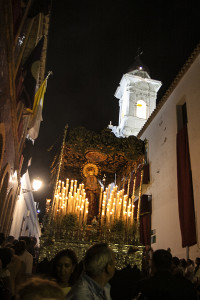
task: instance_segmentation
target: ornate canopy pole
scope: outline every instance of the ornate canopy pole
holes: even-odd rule
[[[133,225],[135,221],[134,218],[134,202],[135,196],[136,182],[137,167],[136,163],[134,166],[134,172],[135,174],[133,182],[133,188],[131,200],[133,214],[132,218],[133,216]]]
[[[144,157],[143,159],[141,173],[140,183],[139,192],[138,206],[137,211],[137,216],[136,231],[136,242],[140,243],[139,242],[140,238],[140,216],[141,204],[142,188],[143,181],[144,169],[143,170],[144,162]]]
[[[51,209],[49,222],[50,224],[52,220],[54,215],[55,203],[56,199],[55,196],[55,192],[58,186],[60,174],[62,164],[63,160],[63,154],[64,150],[65,142],[68,126],[68,124],[65,125],[65,126],[63,138],[61,149],[59,160],[57,173],[56,175],[56,179],[53,192],[53,198],[52,207]]]
[[[131,173],[130,173],[128,181],[128,185],[127,190],[128,199],[129,199],[129,195],[130,185],[131,177]]]

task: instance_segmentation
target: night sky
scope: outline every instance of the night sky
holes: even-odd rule
[[[47,56],[46,71],[52,70],[54,75],[49,77],[47,91],[45,95],[43,114],[43,120],[38,138],[35,142],[34,150],[30,172],[31,178],[38,175],[44,182],[43,189],[39,192],[34,194],[35,200],[43,204],[46,198],[52,196],[52,190],[49,183],[49,169],[55,152],[60,150],[65,123],[68,123],[70,128],[80,126],[96,131],[106,128],[111,120],[114,125],[118,125],[118,100],[113,96],[123,75],[134,62],[134,59],[138,52],[138,47],[142,51],[141,60],[150,70],[150,78],[160,80],[163,84],[159,92],[157,101],[159,101],[178,73],[194,49],[200,41],[200,1],[191,0],[169,1],[119,0],[96,1],[54,0],[52,7]],[[54,151],[50,152],[46,150],[55,143]],[[41,209],[45,209],[42,204]]]

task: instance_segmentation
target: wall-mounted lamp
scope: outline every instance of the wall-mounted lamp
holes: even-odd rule
[[[42,185],[42,181],[41,180],[37,178],[38,179],[34,179],[32,183],[32,189],[26,189],[22,188],[22,193],[34,192],[39,190],[40,189]]]

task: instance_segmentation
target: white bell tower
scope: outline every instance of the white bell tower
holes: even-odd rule
[[[156,107],[156,103],[157,93],[160,88],[162,84],[160,81],[157,81],[150,78],[148,68],[143,65],[138,55],[134,64],[129,70],[122,78],[120,84],[115,93],[115,97],[119,99],[119,125],[117,126],[110,125],[108,126],[117,137],[128,137],[131,135],[137,136],[137,135],[153,111]]]

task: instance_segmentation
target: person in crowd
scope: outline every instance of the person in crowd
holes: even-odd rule
[[[68,294],[75,280],[75,269],[78,263],[76,255],[71,249],[67,249],[60,251],[54,258],[52,262],[52,270],[53,276],[56,280],[57,283],[61,288],[65,296]]]
[[[36,278],[30,278],[32,279],[28,279],[25,283],[20,286],[16,296],[16,300],[40,300],[45,299],[60,300],[64,300],[65,298],[61,288],[54,282],[46,279]]]
[[[5,239],[5,234],[4,233],[0,233],[0,248],[4,247]]]
[[[13,244],[14,247],[18,242],[18,240],[16,239],[14,239]]]
[[[133,267],[129,264],[127,264],[123,269],[117,270],[116,270],[114,275],[112,279],[109,282],[111,286],[111,296],[112,300],[123,300],[121,299],[128,300],[132,300],[133,296],[135,296],[136,292],[136,288],[138,281],[142,279],[142,274],[140,270],[139,270],[135,264]]]
[[[8,269],[10,272],[11,285],[12,293],[13,297],[16,293],[16,290],[19,285],[20,284],[24,281],[25,277],[25,271],[26,267],[24,262],[16,255],[12,244],[8,243],[10,244],[6,244],[5,247],[10,248],[12,252],[12,257],[11,261],[8,266]]]
[[[75,284],[67,296],[67,300],[83,300],[83,299],[107,300],[111,299],[110,296],[110,289],[109,280],[113,277],[115,270],[115,256],[113,251],[109,248],[107,244],[103,243],[93,244],[87,251],[84,260],[84,272],[77,282]]]
[[[200,299],[200,258],[198,257],[196,257],[195,262],[195,266],[196,264],[194,271],[194,284],[196,288],[197,292],[199,298],[197,299]]]
[[[184,275],[185,275],[185,271],[187,266],[187,263],[185,259],[183,258],[181,259],[180,260],[180,266],[182,270]]]
[[[38,262],[36,266],[36,272],[37,276],[43,276],[41,277],[46,278],[48,279],[52,278],[52,262],[47,259],[47,257],[45,257],[42,261]]]
[[[12,244],[13,246],[14,239],[15,241],[14,236],[9,236],[7,237],[6,237],[5,241],[5,245],[8,244]]]
[[[30,236],[31,237],[27,236],[23,236],[19,237],[19,240],[24,240],[26,243],[26,250],[32,255],[34,260],[35,260],[36,256],[35,250],[37,242],[37,238]]]
[[[184,274],[185,278],[186,278],[192,282],[194,281],[194,262],[190,259],[188,257],[187,261],[187,265],[185,271],[185,276]]]
[[[36,271],[38,259],[37,246],[36,248],[37,242],[37,238],[33,237],[30,237],[30,241],[29,246],[27,249],[27,250],[33,257],[33,273],[36,273]]]
[[[199,285],[200,283],[200,258],[198,257],[196,257],[195,262],[195,266],[196,264],[194,271],[194,280],[195,284],[197,281]]]
[[[146,299],[150,300],[154,299],[155,300],[159,299],[166,300],[197,300],[197,296],[196,291],[193,285],[190,281],[183,277],[177,277],[172,275],[171,271],[172,259],[172,255],[166,250],[161,249],[157,250],[153,253],[152,262],[152,276],[149,278],[141,281],[138,284],[137,290],[140,295],[137,299]]]
[[[153,250],[150,245],[146,245],[143,252],[143,255],[142,270],[145,277],[149,277],[150,273],[151,273],[151,269],[152,261]]]
[[[23,240],[19,240],[17,244],[15,244],[14,249],[15,250],[15,254],[25,263],[25,274],[26,276],[30,276],[32,274],[33,262],[33,257],[26,249],[26,242]]]
[[[19,239],[20,242],[21,240],[25,241],[26,245],[26,249],[33,257],[32,248],[31,241],[31,237],[27,236],[20,236]]]
[[[12,253],[11,249],[7,248],[0,248],[0,299],[3,300],[10,300],[12,295],[11,281],[10,277],[10,273],[8,269],[8,266],[11,261],[12,257]]]
[[[180,265],[180,261],[178,257],[173,257],[172,260],[172,266],[171,270],[173,275],[178,277],[183,276],[184,276],[184,274],[183,270]]]
[[[37,243],[37,238],[35,237],[31,237],[30,247],[30,251],[29,251],[33,256],[34,258],[36,254],[35,255],[35,250]]]

